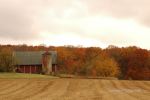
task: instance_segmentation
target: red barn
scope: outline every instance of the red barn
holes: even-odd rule
[[[56,72],[57,68],[57,52],[55,51],[36,51],[32,52],[34,51],[29,52],[29,51],[24,52],[16,51],[18,52],[14,52],[13,55],[16,61],[16,72],[25,73],[38,73],[51,74],[52,72]]]

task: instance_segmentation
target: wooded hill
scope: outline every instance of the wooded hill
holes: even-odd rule
[[[92,76],[109,77],[117,77],[121,79],[133,79],[150,80],[150,51],[148,50],[133,46],[131,47],[126,47],[120,48],[112,45],[105,49],[100,48],[96,47],[91,47],[87,48],[83,47],[65,46],[56,47],[52,46],[47,47],[43,46],[37,46],[17,45],[0,45],[0,72],[12,72],[15,66],[13,66],[15,62],[14,58],[12,56],[12,52],[15,51],[47,51],[45,50],[57,51],[58,56],[57,60],[59,69],[59,73],[69,74],[80,75]]]

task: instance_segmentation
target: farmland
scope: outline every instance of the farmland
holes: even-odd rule
[[[16,79],[30,79],[35,78],[33,79],[37,78],[35,79],[39,78],[43,78],[41,79],[46,78],[51,78],[49,79],[54,78],[59,78],[57,77],[56,77],[48,75],[35,74],[31,74],[19,73],[0,73],[0,79],[13,79],[11,78]]]
[[[150,82],[148,81],[128,81],[114,80],[110,80],[90,79],[60,79],[47,79],[49,78],[45,79],[40,78],[42,79],[0,79],[0,100],[149,100],[150,98]]]

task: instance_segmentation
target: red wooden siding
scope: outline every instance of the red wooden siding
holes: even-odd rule
[[[53,64],[52,67],[52,72],[56,72],[57,71],[57,67],[56,64]]]
[[[41,73],[42,71],[42,65],[20,65],[22,66],[18,66],[16,70],[16,72],[25,73]]]
[[[17,66],[16,72],[23,73],[42,73],[42,65],[19,65],[21,66]],[[58,69],[57,70],[57,65],[53,64],[52,67],[52,72],[56,72]]]

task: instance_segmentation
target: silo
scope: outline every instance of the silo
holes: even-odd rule
[[[52,54],[50,52],[46,51],[43,55],[42,53],[42,70],[43,74],[51,74],[52,72]]]

